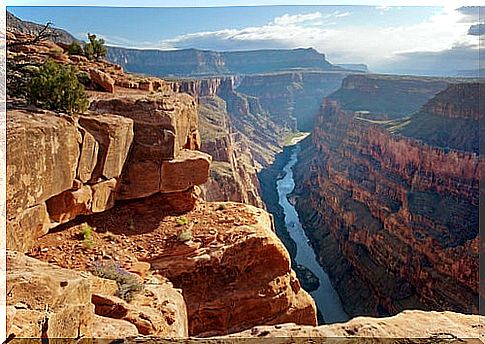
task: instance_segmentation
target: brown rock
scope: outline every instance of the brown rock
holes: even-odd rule
[[[49,215],[45,203],[31,207],[27,209],[15,218],[7,222],[6,231],[7,236],[6,239],[7,248],[10,249],[22,252],[26,252],[35,245],[37,239],[48,232],[50,225]]]
[[[161,164],[165,160],[173,159],[182,148],[197,149],[200,145],[197,128],[198,120],[195,101],[189,95],[174,94],[170,96],[159,94],[151,96],[138,95],[98,99],[93,99],[90,109],[99,113],[111,113],[130,118],[134,121],[134,136],[133,145],[124,171],[119,194],[119,199],[132,199],[150,196],[160,191]]]
[[[181,250],[162,257],[157,257],[150,261],[153,270],[157,270],[172,281],[175,287],[182,289],[187,306],[189,322],[189,335],[210,336],[232,333],[260,324],[275,324],[284,321],[297,322],[301,324],[316,325],[316,310],[314,301],[304,290],[295,287],[294,276],[291,270],[289,254],[272,229],[272,222],[269,214],[257,207],[237,205],[240,219],[252,219],[248,225],[235,226],[225,231],[226,240],[219,245],[210,248],[191,250]],[[232,206],[231,202],[225,205]]]
[[[92,338],[113,339],[118,339],[122,338],[138,336],[138,330],[134,325],[127,321],[123,320],[104,317],[96,315],[95,314],[94,319],[92,333]]]
[[[9,292],[7,296],[7,306],[15,306],[21,304],[25,305],[27,310],[34,313],[28,314],[23,311],[15,313],[11,329],[24,328],[26,332],[37,334],[36,330],[26,330],[24,321],[26,317],[31,320],[27,322],[36,325],[40,312],[46,321],[47,337],[52,338],[78,338],[79,335],[90,336],[94,312],[90,300],[90,285],[88,280],[77,273],[41,262],[35,259],[27,257],[17,252],[7,251],[7,288]]]
[[[92,203],[91,210],[93,213],[100,212],[104,211],[113,207],[115,202],[115,194],[118,183],[117,178],[114,178],[95,184],[91,186],[92,192]]]
[[[91,212],[93,193],[89,186],[83,186],[79,189],[75,190],[68,190],[58,195],[51,198],[47,201],[47,208],[51,221],[61,224],[69,221],[73,219],[78,215],[87,214]]]
[[[209,171],[211,160],[212,160],[210,155],[197,151],[183,150],[175,159],[163,162],[161,168],[161,176],[160,193],[180,192],[186,190],[195,185],[200,185],[205,183],[209,177]]]
[[[161,162],[152,160],[135,160],[135,163],[129,163],[123,174],[123,183],[120,190],[120,198],[123,199],[144,198],[159,192],[161,168],[160,167]],[[137,153],[132,153],[132,158],[135,154]]]
[[[8,112],[7,121],[7,153],[8,157],[7,166],[7,218],[11,219],[26,209],[39,204],[53,196],[71,188],[76,175],[77,165],[79,157],[79,146],[80,136],[74,124],[67,117],[61,117],[50,112],[36,113],[30,113],[25,111],[13,110]]]
[[[111,296],[98,294],[93,294],[92,301],[95,305],[95,310],[96,314],[106,317],[125,320],[135,325],[139,333],[146,335],[154,335],[162,337],[186,337],[188,332],[186,308],[185,303],[181,294],[173,288],[171,284],[154,278],[145,285],[144,291],[140,294],[136,294],[133,299],[129,303],[115,296]]]
[[[194,133],[198,133],[198,123],[197,108],[194,98],[186,94],[157,94],[151,95],[115,96],[111,98],[93,99],[89,108],[99,113],[109,113],[131,118],[135,123],[134,129],[135,133],[134,144],[142,148],[141,154],[144,149],[149,149],[151,157],[156,160],[165,159],[172,159],[181,148],[196,149],[201,145],[197,134],[193,143]]]
[[[25,308],[18,309],[14,306],[6,306],[7,320],[6,318],[7,323],[6,330],[8,334],[14,334],[18,338],[40,338],[42,334],[42,325],[45,320],[45,313],[40,311],[32,310]]]
[[[92,174],[91,180],[96,181],[98,178],[103,177],[108,179],[120,176],[121,172],[126,160],[133,138],[133,122],[129,119],[114,115],[105,114],[103,115],[81,116],[79,120],[80,125],[84,128],[95,138],[99,145],[98,156],[96,166]]]
[[[92,69],[88,72],[90,73],[90,77],[93,83],[94,83],[98,86],[103,90],[110,93],[114,93],[115,82],[112,77],[108,74],[100,70],[96,69]]]
[[[89,63],[89,59],[84,56],[78,55],[70,55],[69,58],[72,62],[77,63]]]
[[[91,289],[93,294],[113,296],[118,292],[118,286],[116,282],[116,281],[98,277],[91,274],[90,273],[87,277],[89,280],[91,284]]]
[[[254,337],[279,338],[281,343],[287,343],[298,337],[317,338],[361,337],[362,343],[367,342],[362,338],[403,338],[402,343],[412,343],[435,342],[459,338],[464,339],[479,339],[482,335],[484,317],[479,315],[467,315],[450,312],[429,312],[414,310],[412,311],[404,311],[393,317],[381,318],[358,317],[341,324],[322,325],[317,327],[303,326],[292,324],[286,324],[271,326],[258,326],[246,331],[224,337],[228,340],[235,337],[243,338]]]
[[[150,263],[146,262],[136,262],[132,264],[129,270],[129,271],[138,275],[142,277],[143,278],[145,278],[150,270]]]
[[[91,178],[95,167],[97,163],[98,155],[99,145],[95,138],[87,131],[83,128],[80,128],[83,138],[77,173],[78,179],[84,183],[88,182]]]
[[[150,81],[140,81],[139,84],[139,89],[147,91],[152,91],[154,90],[153,83]]]

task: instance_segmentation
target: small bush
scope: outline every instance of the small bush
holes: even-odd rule
[[[125,270],[115,263],[101,263],[97,262],[92,270],[93,274],[99,277],[116,281],[118,286],[117,296],[123,299],[128,302],[132,300],[133,296],[137,293],[143,291],[143,283],[140,278],[136,275]]]
[[[107,52],[107,50],[105,46],[104,47],[105,41],[102,39],[97,39],[97,36],[94,34],[89,34],[88,32],[88,38],[89,42],[85,44],[84,49],[84,54],[87,58],[91,60],[94,59],[99,59],[106,56]]]
[[[40,107],[52,110],[64,111],[70,114],[77,112],[86,112],[89,102],[85,94],[83,85],[77,80],[76,71],[72,66],[66,66],[58,64],[51,60],[48,60],[41,66],[36,74],[29,82],[27,86],[27,99],[30,103]]]
[[[83,49],[79,43],[77,42],[73,42],[68,46],[67,51],[69,55],[84,55]]]
[[[133,218],[130,218],[128,221],[129,228],[130,230],[134,230],[136,229],[135,224],[135,222]]]
[[[178,226],[182,226],[187,225],[189,221],[188,220],[186,217],[180,217],[176,219],[177,224]]]
[[[82,228],[82,235],[84,242],[84,243],[89,249],[93,248],[94,244],[94,241],[92,231],[92,227],[87,224],[84,224]]]
[[[178,236],[178,240],[182,242],[186,242],[192,240],[192,234],[191,230],[183,230]]]

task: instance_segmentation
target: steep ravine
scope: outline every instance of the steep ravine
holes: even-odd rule
[[[306,232],[324,267],[344,302],[345,309],[351,316],[395,314],[405,309],[450,310],[468,313],[478,313],[478,189],[479,171],[483,169],[483,161],[473,150],[478,129],[478,119],[484,114],[478,108],[478,84],[465,83],[451,85],[406,120],[380,121],[370,114],[355,113],[355,101],[352,110],[335,100],[327,99],[323,104],[311,137],[304,142],[295,174],[297,184],[295,192],[296,206]],[[433,127],[441,129],[439,136],[444,143],[453,142],[460,150],[437,146],[438,141],[431,137],[428,143],[415,138],[423,138],[421,131]],[[413,93],[419,84],[413,83]],[[395,84],[402,85],[400,79]]]
[[[283,210],[285,226],[291,238],[296,246],[296,252],[294,260],[297,265],[302,266],[317,278],[319,283],[318,287],[310,292],[316,303],[317,307],[323,318],[323,323],[329,323],[344,322],[348,320],[348,316],[343,309],[339,296],[332,286],[328,276],[321,267],[300,222],[298,214],[295,208],[290,202],[288,197],[293,190],[295,186],[292,169],[298,161],[298,155],[300,152],[301,147],[297,144],[292,146],[290,158],[288,162],[283,168],[284,177],[278,180],[276,184],[279,199],[278,202]]]

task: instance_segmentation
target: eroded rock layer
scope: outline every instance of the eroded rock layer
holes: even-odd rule
[[[447,148],[428,145],[411,137],[391,134],[386,126],[362,119],[360,114],[342,108],[337,101],[329,99],[323,103],[311,140],[307,142],[296,172],[298,201],[297,206],[307,231],[324,267],[328,270],[349,314],[394,314],[404,309],[451,310],[468,313],[478,313],[478,208],[480,171],[485,163],[474,152],[451,150]],[[448,101],[462,101],[452,95],[457,86],[451,86]],[[471,93],[475,84],[463,84],[459,86]],[[471,113],[473,117],[479,109],[474,109]],[[436,103],[436,98],[427,104]]]

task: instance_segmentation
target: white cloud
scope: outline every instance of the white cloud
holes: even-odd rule
[[[341,18],[350,15],[350,13],[337,11],[325,15],[319,12],[293,15],[286,14],[277,18],[265,25],[238,29],[228,29],[216,31],[199,32],[178,36],[160,43],[163,49],[183,48],[194,48],[220,50],[241,50],[271,48],[286,48],[313,47],[326,54],[331,62],[340,63],[368,63],[372,69],[398,62],[405,52],[434,52],[446,50],[458,45],[477,47],[479,41],[474,37],[467,35],[470,24],[463,22],[464,14],[449,7],[445,7],[424,21],[413,25],[363,26],[358,24],[342,26],[334,25]]]
[[[313,21],[322,17],[322,14],[319,12],[313,12],[315,13],[303,14],[299,14],[295,15],[285,14],[283,16],[277,17],[273,20],[273,23],[277,25],[287,25],[307,22],[309,21]]]

